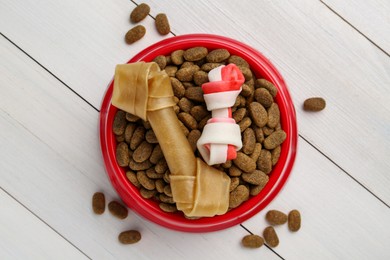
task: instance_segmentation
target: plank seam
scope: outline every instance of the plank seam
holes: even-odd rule
[[[332,8],[328,5],[322,0],[318,0],[326,7],[343,21],[350,26],[357,32],[366,39],[372,44],[376,47],[386,55],[389,57],[390,57],[390,54],[387,52],[372,40],[361,31],[353,25],[347,20],[338,13]]]
[[[2,187],[0,187],[0,189],[13,199],[20,205],[33,215],[35,217],[50,228],[53,231],[62,238],[76,249],[86,257],[89,259],[92,259],[84,252],[78,247],[61,234],[50,225],[41,218],[22,203],[7,191]]]

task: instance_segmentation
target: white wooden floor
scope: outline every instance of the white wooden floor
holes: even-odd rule
[[[113,0],[0,0],[0,259],[298,259],[390,259],[390,0],[258,0],[170,1],[146,0],[151,7],[151,14],[143,23],[148,31],[142,40],[130,46],[123,42],[124,33],[132,27],[128,19],[130,11],[141,1]],[[98,119],[101,100],[114,72],[115,65],[124,62],[149,45],[168,37],[199,32],[223,35],[244,42],[262,52],[278,68],[288,84],[298,115],[299,145],[295,166],[284,189],[266,209],[242,224],[223,231],[200,234],[192,234],[172,231],[149,222],[132,212],[125,221],[119,221],[107,213],[101,216],[93,215],[90,205],[91,197],[95,191],[103,191],[109,200],[118,198],[105,173],[98,140]],[[294,208],[300,209],[303,218],[302,229],[293,235],[285,226],[276,228],[281,244],[273,249],[265,247],[251,251],[240,246],[240,239],[249,232],[260,234],[266,225],[264,215],[268,209],[278,209],[287,212]],[[327,108],[319,113],[306,113],[301,108],[304,99],[320,95],[327,100]],[[119,232],[132,228],[140,230],[143,237],[138,244],[125,246],[116,241]],[[154,17],[161,12],[167,13],[173,33],[162,38],[154,28]]]

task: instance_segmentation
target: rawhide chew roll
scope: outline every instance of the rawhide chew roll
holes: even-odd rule
[[[229,195],[230,179],[225,173],[207,165],[201,159],[196,158],[189,143],[180,127],[178,119],[173,109],[175,103],[173,99],[173,90],[168,76],[165,71],[161,71],[156,63],[137,62],[130,64],[117,65],[115,73],[112,101],[113,105],[129,113],[136,115],[149,122],[159,142],[171,173],[170,180],[173,198],[179,210],[183,211],[187,216],[196,217],[209,217],[226,213],[229,205]]]

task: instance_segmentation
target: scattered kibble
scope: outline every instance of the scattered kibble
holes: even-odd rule
[[[284,213],[280,211],[276,210],[271,210],[267,212],[266,216],[266,220],[267,220],[269,224],[274,225],[278,225],[285,224],[287,221],[287,215]]]
[[[104,194],[100,192],[96,192],[93,196],[92,201],[92,206],[94,213],[100,215],[104,213],[105,209],[105,198]]]
[[[128,210],[125,206],[120,203],[116,201],[112,201],[108,204],[108,208],[111,213],[111,214],[120,219],[125,219],[128,215]]]
[[[271,247],[275,247],[279,245],[279,239],[274,228],[271,226],[269,226],[265,228],[263,232],[263,236],[266,243]]]
[[[303,106],[304,110],[308,111],[312,111],[314,112],[323,110],[326,106],[326,101],[321,97],[313,97],[305,100]]]
[[[293,210],[289,212],[288,217],[288,227],[290,231],[295,232],[299,230],[301,226],[301,216],[299,211],[297,210]]]
[[[248,235],[244,236],[242,240],[242,244],[244,247],[251,248],[260,248],[264,243],[264,239],[261,237],[257,235],[255,235],[251,234],[253,235]]]
[[[141,234],[139,231],[135,230],[129,230],[127,231],[121,232],[118,237],[118,240],[123,244],[133,244],[139,242],[141,239]]]
[[[170,25],[167,17],[166,14],[162,13],[161,13],[157,15],[155,19],[155,23],[157,31],[162,35],[167,35],[170,31]]]
[[[134,8],[130,15],[130,18],[131,22],[136,23],[140,22],[141,21],[149,14],[150,10],[150,9],[149,5],[145,4],[146,3],[141,3],[141,4]]]
[[[142,25],[137,25],[128,31],[125,36],[125,40],[127,44],[131,44],[139,40],[145,36],[146,30],[144,26]]]

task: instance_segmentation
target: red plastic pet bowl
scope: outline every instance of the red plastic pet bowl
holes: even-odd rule
[[[274,84],[278,88],[278,93],[275,99],[280,110],[282,128],[287,134],[287,138],[282,145],[280,158],[270,175],[269,181],[262,191],[256,196],[252,197],[241,205],[223,215],[212,217],[206,217],[194,220],[187,219],[181,212],[173,213],[163,212],[155,201],[141,197],[139,190],[128,181],[125,174],[125,170],[118,165],[115,158],[116,142],[112,129],[112,125],[117,108],[111,105],[111,100],[113,88],[113,81],[108,87],[103,100],[100,115],[100,136],[101,148],[107,173],[112,184],[123,201],[132,209],[140,215],[153,222],[170,229],[188,232],[209,232],[228,228],[241,223],[256,214],[272,201],[284,185],[292,169],[295,159],[298,137],[295,110],[286,85],[282,77],[270,61],[252,47],[232,39],[215,35],[199,34],[177,36],[163,40],[145,49],[131,59],[129,63],[141,61],[149,62],[159,55],[168,55],[175,50],[181,49],[185,50],[192,47],[203,46],[210,49],[226,48],[231,54],[240,56],[247,61],[257,78],[265,78]]]

